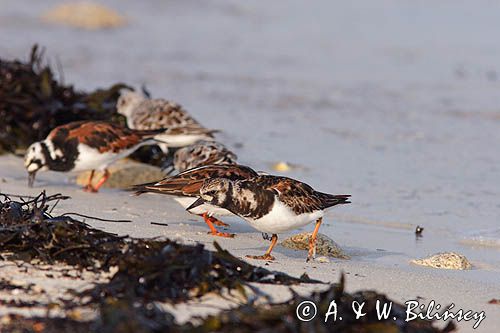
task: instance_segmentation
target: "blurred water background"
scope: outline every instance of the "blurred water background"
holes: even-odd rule
[[[181,103],[206,126],[223,130],[220,139],[238,154],[241,163],[267,171],[276,161],[287,161],[300,167],[285,174],[305,181],[321,191],[353,194],[353,205],[333,210],[323,231],[361,255],[356,259],[395,264],[438,251],[459,251],[475,261],[479,269],[500,270],[500,37],[500,3],[489,1],[281,1],[101,1],[127,18],[127,25],[114,29],[91,31],[49,24],[41,20],[39,16],[62,1],[22,1],[0,0],[0,55],[4,58],[27,58],[33,43],[44,45],[49,61],[62,66],[65,81],[80,89],[93,89],[121,81],[139,87],[144,83],[155,97],[166,97]],[[416,240],[413,231],[416,225],[424,226],[424,237]]]

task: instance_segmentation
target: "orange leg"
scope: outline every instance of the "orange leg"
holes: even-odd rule
[[[91,180],[93,176],[94,172],[94,170],[92,170],[91,175],[89,182],[89,183],[84,189],[84,191],[95,193],[98,192],[99,188],[105,183],[110,176],[110,174],[108,170],[106,168],[104,171],[104,174],[95,187],[91,185]]]
[[[277,234],[273,234],[271,239],[271,243],[268,249],[265,253],[264,255],[256,256],[247,255],[246,257],[253,259],[266,260],[275,260],[275,259],[271,254],[272,251],[277,242],[278,238]]]
[[[218,226],[225,227],[229,227],[229,225],[221,221],[216,218],[212,217],[209,217],[210,221],[214,224]]]
[[[315,228],[309,240],[309,247],[308,256],[306,260],[307,263],[309,260],[313,260],[316,254],[316,248],[317,236],[319,229],[320,226],[322,222],[322,218],[319,218],[316,222]]]
[[[201,215],[202,216],[207,224],[211,231],[208,233],[216,236],[225,237],[229,238],[233,238],[235,236],[234,234],[221,232],[216,229],[212,222],[212,218],[207,215],[209,214],[205,213]]]
[[[96,193],[97,191],[98,193],[99,188],[109,179],[110,175],[110,174],[108,170],[109,169],[105,169],[104,171],[104,175],[103,176],[96,185],[94,189]]]
[[[83,187],[83,190],[86,192],[93,192],[92,180],[94,176],[95,170],[91,170],[91,172],[86,186]]]

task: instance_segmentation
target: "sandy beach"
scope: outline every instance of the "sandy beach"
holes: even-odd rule
[[[274,254],[277,260],[268,264],[249,259],[250,263],[297,276],[303,273],[325,282],[337,282],[342,271],[346,274],[348,292],[372,288],[400,302],[417,299],[426,304],[433,300],[443,306],[453,303],[456,309],[485,311],[487,317],[475,331],[471,322],[458,322],[460,332],[496,332],[500,324],[500,306],[487,302],[500,298],[499,168],[500,116],[500,46],[491,35],[500,28],[496,7],[485,0],[473,3],[445,1],[432,5],[413,1],[365,3],[343,3],[335,1],[273,3],[218,1],[213,3],[100,1],[127,19],[125,25],[116,28],[91,31],[47,23],[39,17],[60,1],[28,2],[6,0],[0,12],[0,55],[6,59],[26,59],[34,42],[46,48],[47,61],[61,66],[60,78],[77,89],[91,90],[121,81],[138,88],[144,84],[153,95],[178,101],[204,126],[222,130],[216,137],[238,155],[238,161],[253,168],[302,180],[321,191],[353,194],[351,205],[330,210],[320,231],[337,242],[352,259],[305,263],[306,252],[276,247]],[[75,174],[39,173],[34,189],[27,188],[27,178],[21,158],[3,154],[0,158],[0,192],[13,194],[64,193],[73,199],[60,202],[55,213],[75,212],[113,219],[132,219],[132,223],[86,221],[96,228],[133,237],[166,237],[190,244],[199,242],[212,249],[214,240],[237,257],[264,252],[268,245],[259,233],[238,217],[227,218],[236,239],[210,237],[202,220],[188,214],[170,198],[153,194],[134,197],[124,191],[105,189],[97,195],[82,192],[74,183]],[[472,265],[472,270],[443,270],[413,265],[409,261],[449,250],[466,256]],[[177,320],[183,321],[194,315],[214,312],[210,302],[229,306],[233,303],[208,298],[203,305],[174,308]],[[258,286],[280,301],[290,296],[285,287]],[[283,161],[293,166],[289,171],[275,171],[272,166]],[[0,272],[10,277],[17,268],[7,265]],[[316,285],[296,287],[303,292],[325,287]],[[424,226],[423,237],[415,237],[415,227]],[[50,283],[41,274],[37,284]],[[89,276],[79,281],[82,286],[93,279]],[[295,232],[312,231],[312,224]],[[3,305],[0,313],[14,311]],[[76,282],[68,280],[62,284],[69,286]],[[165,223],[169,226],[154,225],[150,222]]]
[[[345,231],[346,227],[335,223],[335,214],[331,214],[326,221],[339,234],[335,239],[352,258],[348,260],[332,259],[327,263],[321,262],[305,263],[306,252],[291,250],[278,246],[274,253],[277,260],[268,264],[255,260],[248,260],[253,264],[299,276],[305,272],[312,278],[327,282],[337,282],[342,271],[346,274],[348,291],[372,289],[385,293],[395,301],[404,302],[417,299],[424,305],[433,300],[443,306],[454,303],[457,309],[485,311],[486,317],[477,331],[491,332],[500,324],[497,305],[487,304],[489,300],[497,298],[500,286],[496,272],[486,273],[477,267],[470,271],[442,270],[416,266],[397,258],[402,256],[383,248],[373,249],[370,244],[364,245],[356,241],[356,234]],[[86,220],[92,226],[114,233],[136,237],[167,237],[190,245],[200,241],[212,250],[214,240],[235,255],[242,258],[247,254],[260,254],[267,246],[261,235],[241,220],[234,218],[226,220],[231,224],[229,231],[238,234],[233,240],[210,236],[203,221],[186,213],[178,204],[167,196],[149,195],[134,197],[123,191],[106,189],[98,194],[83,193],[78,186],[71,183],[71,178],[52,172],[41,174],[35,188],[29,189],[26,185],[26,175],[20,167],[22,159],[12,156],[2,156],[0,160],[1,167],[0,174],[1,184],[0,189],[2,193],[33,195],[44,189],[50,193],[61,193],[71,196],[71,200],[61,202],[53,213],[76,212],[111,219],[131,219],[133,223],[117,223]],[[194,306],[180,305],[175,313],[181,322],[193,316],[214,312],[213,301],[223,308],[233,303],[208,297]],[[284,301],[290,295],[286,287],[260,285],[263,291],[269,294],[274,301]],[[308,292],[326,287],[320,285],[297,287],[297,291]],[[473,323],[463,321],[459,324],[460,332],[471,331]],[[360,224],[350,228],[366,230],[369,226]],[[169,226],[152,225],[151,222],[165,223]],[[403,231],[392,239],[404,238]],[[4,307],[2,313],[10,311]],[[38,283],[45,285],[42,278]],[[439,243],[438,237],[433,242]]]

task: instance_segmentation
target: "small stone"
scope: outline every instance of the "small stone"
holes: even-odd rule
[[[454,252],[441,252],[443,253],[438,253],[427,258],[412,260],[411,259],[411,263],[419,265],[432,267],[435,268],[445,269],[466,270],[471,269],[472,265],[465,256]]]
[[[281,161],[283,162],[278,162],[272,165],[273,170],[280,172],[284,172],[289,171],[293,168],[291,166],[289,163],[285,162]]]
[[[111,9],[96,3],[85,1],[81,1],[79,2],[72,2],[58,5],[44,14],[42,18],[45,22],[60,24],[73,27],[91,30],[120,27],[126,24],[126,19]]]
[[[161,179],[165,176],[161,169],[153,166],[128,160],[124,160],[114,164],[108,168],[111,174],[108,180],[102,186],[106,188],[114,188],[125,189],[138,184],[156,181]],[[78,175],[77,180],[77,184],[83,186],[87,184],[90,174],[89,170]],[[96,170],[92,183],[95,186],[104,173]]]
[[[330,238],[324,234],[318,233],[317,238],[316,250],[316,254],[326,256],[342,259],[350,259],[350,257],[346,254],[344,252],[337,243],[336,243]],[[281,242],[281,245],[284,247],[296,250],[309,250],[309,240],[312,234],[305,232],[303,233],[297,234],[290,237]]]

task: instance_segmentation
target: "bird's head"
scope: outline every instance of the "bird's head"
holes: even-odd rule
[[[25,154],[24,163],[25,167],[28,172],[28,186],[32,187],[35,179],[36,173],[40,170],[48,170],[46,157],[43,151],[43,142],[36,142],[30,145]]]
[[[132,114],[134,110],[145,98],[142,94],[133,91],[127,90],[122,90],[116,104],[117,112],[127,117],[128,117]]]
[[[228,197],[230,194],[232,187],[232,183],[230,180],[223,178],[217,178],[213,179],[209,179],[205,181],[200,189],[200,196],[198,200],[194,202],[191,206],[186,209],[189,210],[198,206],[205,203],[224,208],[228,201]]]

